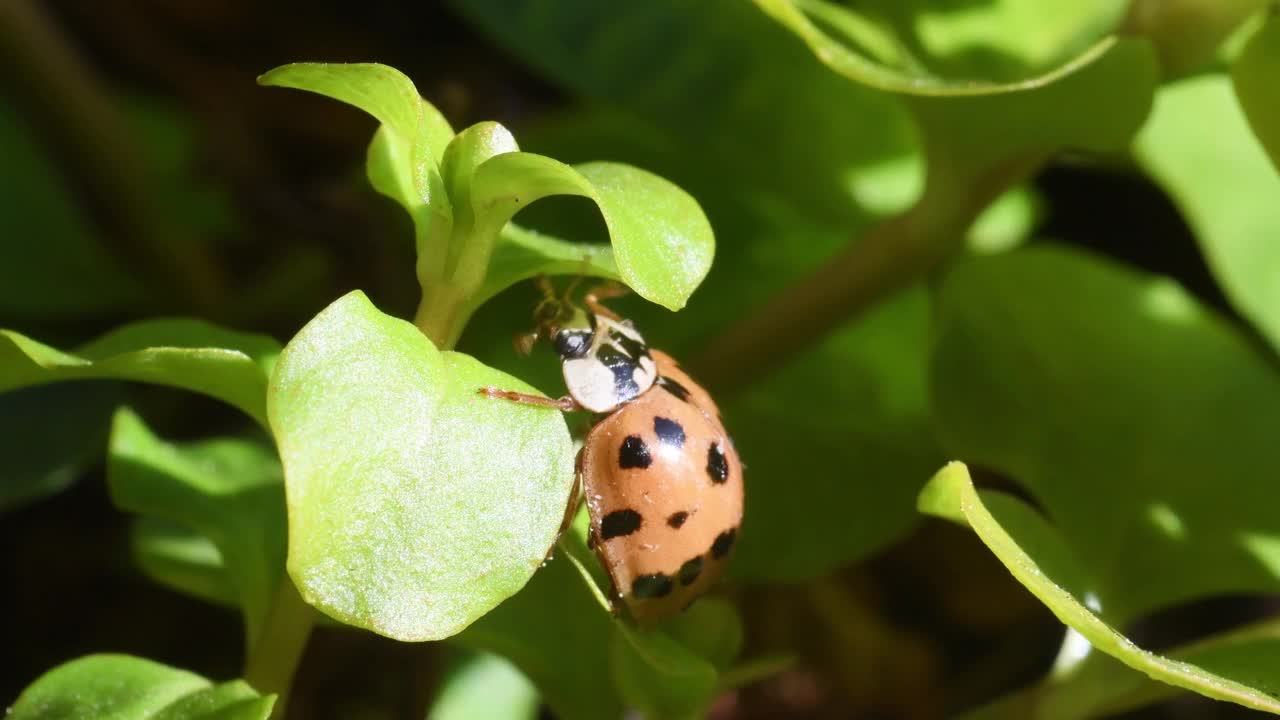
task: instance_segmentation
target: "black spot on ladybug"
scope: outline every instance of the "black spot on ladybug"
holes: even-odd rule
[[[615,391],[619,399],[623,401],[629,400],[637,396],[640,390],[639,385],[634,379],[634,375],[638,367],[638,361],[620,351],[611,344],[600,345],[595,356],[611,371],[614,376]]]
[[[702,570],[703,566],[703,557],[698,555],[684,563],[680,568],[677,575],[682,585],[688,586],[692,584],[696,581]]]
[[[632,435],[625,438],[620,448],[619,457],[619,467],[623,469],[637,468],[641,469],[648,468],[653,461],[647,446],[639,436]]]
[[[683,428],[677,421],[659,416],[654,416],[654,431],[660,441],[664,443],[678,448],[682,447],[685,441],[685,433]]]
[[[592,332],[583,330],[560,330],[553,339],[556,352],[564,359],[575,359],[585,356],[590,347]]]
[[[685,511],[678,511],[669,516],[667,520],[667,524],[674,529],[678,529],[683,526],[689,517],[689,513]]]
[[[602,540],[629,535],[639,529],[642,523],[642,516],[633,509],[624,509],[611,512],[602,519],[600,534]]]
[[[737,528],[730,528],[717,536],[711,547],[711,553],[716,558],[723,558],[729,554],[736,539]]]
[[[689,402],[690,393],[683,385],[676,381],[666,377],[662,377],[657,381],[663,388],[683,402]]]
[[[674,584],[670,576],[662,573],[637,576],[632,583],[632,593],[636,598],[643,599],[664,597],[672,592]]]
[[[729,471],[726,456],[718,443],[713,443],[709,449],[706,469],[709,476],[713,483],[717,484],[721,484],[727,481]]]

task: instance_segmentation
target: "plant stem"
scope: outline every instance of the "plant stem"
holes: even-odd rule
[[[34,120],[30,126],[44,138],[98,223],[102,245],[142,278],[167,312],[179,309],[207,316],[217,312],[222,282],[219,270],[198,244],[180,239],[191,232],[166,217],[140,159],[146,157],[127,124],[121,110],[105,90],[102,81],[50,19],[41,4],[22,0],[5,0],[0,3],[0,75],[19,96],[25,110]]]
[[[691,364],[697,374],[717,393],[734,393],[773,370],[890,295],[922,279],[961,248],[967,228],[994,199],[1039,167],[1045,158],[1038,156],[1001,165],[970,184],[930,181],[920,199],[913,207],[876,225],[825,264],[800,279],[726,329]]]
[[[423,287],[423,294],[413,322],[432,342],[440,350],[450,350],[454,348],[468,319],[466,308],[467,294],[457,287],[445,281],[436,281]]]
[[[262,632],[249,651],[244,674],[246,681],[262,694],[275,693],[278,697],[271,718],[284,718],[293,679],[315,621],[315,610],[304,602],[290,578],[286,575],[280,584],[267,615]]]

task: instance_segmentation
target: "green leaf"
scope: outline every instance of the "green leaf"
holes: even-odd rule
[[[141,322],[123,327],[78,350],[74,355],[51,348],[12,331],[0,330],[0,392],[61,380],[88,379],[113,379],[139,381],[181,388],[208,395],[237,407],[265,425],[266,380],[279,350],[278,344],[268,337],[229,331],[200,321],[173,319]]]
[[[286,543],[281,468],[271,448],[258,442],[233,439],[218,439],[180,446],[161,442],[131,410],[123,409],[116,413],[109,450],[108,483],[114,503],[123,510],[185,526],[208,538],[218,550],[223,574],[246,618],[246,631],[250,646],[259,638],[271,600],[280,582]],[[147,539],[153,550],[158,539],[153,526]],[[193,560],[188,542],[184,559]],[[212,594],[214,589],[202,585],[198,589]],[[175,584],[182,582],[179,576],[168,582]]]
[[[64,664],[44,674],[23,692],[6,716],[14,720],[268,720],[276,696],[259,696],[245,682],[235,681],[215,686],[200,676],[137,657],[104,654],[87,656]]]
[[[1280,18],[1274,10],[1268,14],[1263,25],[1250,39],[1232,68],[1232,78],[1236,94],[1255,136],[1267,150],[1274,166],[1280,170],[1280,88],[1277,88],[1276,79],[1280,74]]]
[[[614,680],[626,702],[648,717],[665,718],[702,718],[715,695],[718,677],[715,667],[663,631],[635,629],[617,623],[611,642],[610,655]]]
[[[1101,36],[1119,24],[1125,4],[1111,0],[1054,0],[1030,6],[1015,0],[998,0],[975,7],[960,5],[945,7],[923,2],[863,2],[855,9],[823,0],[755,0],[755,5],[802,38],[821,61],[858,83],[892,92],[919,95],[984,95],[1030,89],[1047,85],[1092,61],[1108,41]]]
[[[584,275],[613,279],[620,279],[613,249],[607,245],[569,242],[554,236],[523,228],[513,223],[508,223],[501,232],[490,261],[483,286],[473,297],[470,305],[477,307],[489,299],[520,281],[540,275]]]
[[[1134,0],[1130,5],[1125,29],[1129,32],[1142,34],[1151,38],[1158,48],[1165,78],[1182,77],[1208,64],[1237,30],[1251,17],[1268,6],[1272,0]]]
[[[533,389],[460,353],[437,351],[415,326],[380,313],[358,290],[341,298],[313,319],[286,347],[270,384],[269,415],[285,469],[289,514],[289,572],[307,602],[336,619],[401,640],[440,639],[457,633],[522,587],[546,557],[561,524],[573,479],[573,451],[563,417],[554,410],[489,399],[477,393],[485,385],[532,393]]]
[[[495,720],[533,720],[538,717],[539,699],[536,687],[512,663],[494,654],[478,653],[467,657],[446,676],[428,714],[430,720],[471,720],[475,718],[491,718]]]
[[[216,544],[206,536],[184,525],[155,517],[136,518],[131,529],[130,540],[133,559],[144,574],[154,581],[182,593],[216,604],[234,608],[239,606],[240,600],[237,588],[228,575],[221,552]]]
[[[1172,196],[1192,228],[1211,270],[1236,308],[1262,331],[1275,347],[1280,347],[1280,283],[1274,282],[1280,271],[1280,247],[1272,240],[1280,231],[1280,176],[1247,126],[1226,77],[1215,75],[1183,80],[1162,90],[1150,122],[1137,139],[1137,156],[1144,169]],[[1215,128],[1211,138],[1204,134],[1205,127]]]
[[[947,452],[1018,479],[1041,504],[1069,547],[1082,576],[1079,591],[1095,594],[1102,617],[1117,625],[1194,598],[1230,593],[1275,591],[1280,585],[1280,517],[1270,510],[1275,488],[1263,468],[1280,466],[1280,452],[1270,430],[1280,424],[1280,376],[1248,339],[1168,279],[1140,273],[1084,253],[1048,246],[1034,247],[965,262],[950,273],[939,293],[932,384],[936,421]]]
[[[4,468],[0,472],[0,514],[62,491],[70,486],[87,466],[101,458],[110,417],[121,396],[119,386],[104,382],[81,383],[70,385],[55,385],[27,388],[0,395],[0,457],[6,458]]]
[[[1046,680],[965,715],[964,720],[1014,720],[1028,717],[1083,718],[1110,716],[1131,711],[1178,694],[1178,688],[1157,681],[1108,655],[1091,652],[1078,666],[1067,673],[1056,673]],[[1161,653],[1172,660],[1197,666],[1217,675],[1231,677],[1251,687],[1260,689],[1273,697],[1280,695],[1274,676],[1274,663],[1280,648],[1280,623],[1272,621],[1214,636]]]
[[[745,464],[748,499],[742,531],[730,572],[747,580],[796,581],[818,577],[868,554],[906,533],[919,521],[913,503],[922,480],[942,457],[930,434],[926,391],[929,308],[925,288],[917,287],[893,297],[857,323],[840,330],[818,346],[726,406],[726,422]],[[796,398],[805,398],[803,408],[797,408]]]
[[[1280,713],[1280,702],[1270,695],[1280,688],[1270,677],[1263,687],[1252,687],[1228,676],[1220,675],[1192,664],[1142,650],[1084,605],[1080,599],[1058,583],[1052,571],[1038,563],[1039,546],[1034,537],[1011,534],[1004,525],[1002,513],[993,513],[988,504],[995,493],[980,493],[975,489],[963,463],[953,463],[940,470],[921,493],[921,511],[961,522],[970,526],[1018,581],[1036,596],[1062,621],[1089,641],[1094,648],[1159,681],[1213,698],[1273,713]],[[1017,500],[1007,498],[1005,507],[1020,504]],[[1247,680],[1258,680],[1258,674],[1252,673]]]
[[[563,553],[558,553],[554,559],[537,572],[524,589],[456,636],[455,641],[468,648],[496,653],[507,658],[532,680],[547,703],[563,720],[588,720],[621,716],[623,708],[610,676],[609,649],[613,620],[599,606],[585,583]]]
[[[572,167],[546,157],[528,153],[508,153],[494,156],[477,167],[470,192],[477,222],[489,225],[493,232],[505,225],[519,209],[539,199],[553,195],[575,195],[589,198],[598,206],[608,228],[619,276],[640,296],[673,310],[680,310],[710,269],[715,246],[711,227],[697,202],[680,188],[656,175],[625,164],[598,162]]]
[[[438,272],[452,221],[452,210],[438,165],[454,133],[449,124],[431,104],[422,99],[411,80],[398,70],[381,64],[359,63],[348,64],[296,63],[274,68],[257,79],[261,85],[288,87],[321,94],[365,111],[382,124],[370,144],[367,163],[369,179],[375,189],[399,203],[413,218],[419,255],[419,276],[424,277],[426,272]]]
[[[0,237],[9,239],[0,246],[0,314],[7,318],[63,318],[116,313],[137,308],[146,300],[144,288],[96,241],[91,223],[36,134],[23,123],[17,103],[9,102],[0,107],[0,148],[4,148],[4,166],[0,173],[0,196],[6,199],[0,206]]]

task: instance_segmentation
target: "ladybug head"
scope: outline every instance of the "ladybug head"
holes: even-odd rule
[[[543,275],[536,280],[543,297],[535,307],[533,314],[534,327],[531,331],[515,336],[514,345],[519,354],[528,355],[539,339],[545,337],[551,340],[558,354],[563,358],[582,357],[590,347],[593,328],[588,315],[569,299],[576,281],[572,282],[563,295],[557,295],[549,280]]]

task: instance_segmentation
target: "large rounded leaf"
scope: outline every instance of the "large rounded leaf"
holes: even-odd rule
[[[455,634],[521,588],[545,558],[561,524],[573,478],[572,448],[565,423],[557,411],[484,398],[476,390],[491,385],[531,393],[533,389],[460,353],[439,352],[412,324],[381,314],[358,290],[340,299],[312,320],[286,347],[272,379],[267,410],[285,468],[289,521],[288,570],[306,601],[332,617],[401,640],[439,639]]]
[[[1268,17],[1262,28],[1255,33],[1232,68],[1232,77],[1237,95],[1255,135],[1267,149],[1276,168],[1280,170],[1280,83],[1276,82],[1280,74],[1280,18],[1273,12]]]

